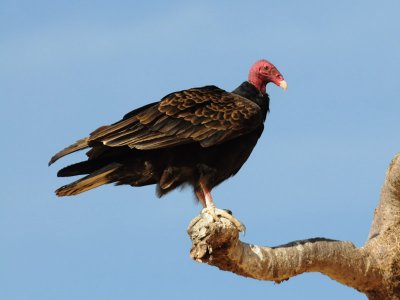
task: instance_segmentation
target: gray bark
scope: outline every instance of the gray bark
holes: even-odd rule
[[[238,229],[231,220],[223,217],[216,219],[205,210],[190,223],[188,233],[192,241],[191,256],[196,261],[215,266],[223,270],[232,272],[236,274],[261,280],[273,281],[278,283],[305,272],[320,272],[339,282],[366,294],[369,299],[400,299],[400,152],[392,160],[387,171],[379,202],[374,215],[368,239],[363,247],[357,248],[349,241],[339,241],[322,238],[314,238],[296,241],[283,245],[272,247],[252,245],[240,241]]]

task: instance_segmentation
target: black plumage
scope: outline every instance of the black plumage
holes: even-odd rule
[[[49,164],[70,153],[87,148],[91,148],[87,153],[88,159],[61,169],[57,175],[61,177],[80,175],[86,176],[55,191],[58,196],[68,196],[78,194],[107,183],[126,184],[133,186],[141,186],[157,184],[157,194],[161,196],[178,187],[187,184],[192,185],[199,201],[205,206],[212,204],[210,192],[213,187],[237,173],[248,158],[263,131],[265,119],[269,109],[269,96],[252,83],[246,81],[231,93],[225,91],[215,86],[208,86],[171,93],[160,100],[129,112],[119,121],[111,125],[100,127],[85,138],[64,149],[52,157]]]

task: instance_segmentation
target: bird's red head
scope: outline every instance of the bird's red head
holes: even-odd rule
[[[266,94],[266,84],[272,82],[279,86],[285,90],[287,89],[287,84],[282,75],[273,64],[266,60],[260,60],[253,64],[249,72],[248,81],[256,87],[261,93]]]

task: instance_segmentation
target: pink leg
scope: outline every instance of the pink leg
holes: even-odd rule
[[[200,203],[202,204],[203,208],[206,208],[206,203],[204,195],[202,191],[195,191],[196,196]]]
[[[236,219],[230,214],[227,211],[216,208],[214,203],[209,189],[205,187],[205,186],[200,180],[199,185],[201,189],[201,190],[195,192],[197,197],[203,206],[204,207],[202,211],[202,212],[206,211],[207,213],[213,217],[214,221],[219,221],[220,217],[223,217],[231,221],[237,228],[239,232],[243,232],[245,231],[245,227]]]
[[[203,205],[204,207],[211,208],[215,208],[215,204],[214,203],[211,195],[210,190],[208,190],[200,181],[200,186],[203,192],[204,196],[205,206]]]

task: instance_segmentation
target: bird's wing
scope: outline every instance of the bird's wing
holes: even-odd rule
[[[146,150],[163,148],[187,143],[198,142],[204,147],[212,146],[247,133],[254,129],[262,123],[262,115],[260,107],[252,101],[238,95],[227,92],[215,86],[206,86],[173,93],[166,96],[159,102],[133,114],[129,113],[120,121],[112,125],[99,128],[88,139],[88,144],[99,142],[110,147],[127,146],[138,149]]]
[[[87,148],[93,147],[87,154],[91,158],[97,157],[107,149],[98,145],[105,145],[111,147],[127,146],[138,149],[147,150],[164,148],[189,143],[198,142],[203,147],[209,147],[223,142],[247,133],[254,129],[263,122],[261,109],[257,104],[236,94],[227,92],[215,86],[207,86],[173,93],[166,96],[159,102],[149,104],[126,114],[123,119],[113,124],[100,127],[85,138],[78,141],[55,154],[50,160],[49,165],[65,155]]]

